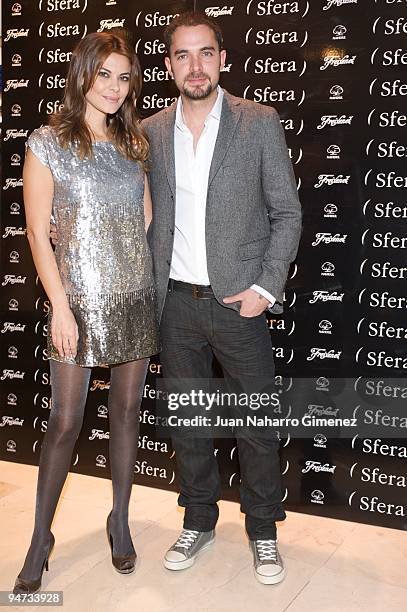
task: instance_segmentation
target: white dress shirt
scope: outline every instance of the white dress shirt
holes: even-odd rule
[[[192,284],[205,285],[210,285],[207,266],[205,224],[208,179],[214,150],[219,128],[224,91],[218,86],[218,93],[216,101],[205,121],[203,130],[196,145],[195,153],[193,145],[193,135],[184,122],[182,99],[178,98],[174,131],[175,162],[176,178],[176,198],[174,244],[170,270],[170,278]],[[264,289],[256,285],[250,287],[269,300],[269,308],[274,304],[275,298]]]

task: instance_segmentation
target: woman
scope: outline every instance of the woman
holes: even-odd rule
[[[92,33],[79,42],[73,53],[68,73],[63,109],[51,118],[50,125],[35,130],[29,137],[23,175],[27,233],[35,265],[51,304],[48,326],[48,340],[52,393],[52,407],[40,455],[34,532],[24,565],[16,581],[14,593],[34,592],[40,588],[44,566],[48,571],[48,559],[54,545],[54,537],[50,530],[57,503],[70,466],[74,445],[81,430],[91,368],[103,365],[112,366],[108,405],[110,425],[109,452],[113,490],[113,506],[106,527],[114,566],[121,574],[134,571],[136,555],[128,526],[128,509],[138,442],[140,405],[149,357],[159,351],[151,257],[146,240],[146,230],[151,220],[151,201],[145,169],[148,152],[148,144],[136,115],[135,103],[142,86],[141,68],[133,49],[121,36],[111,33]],[[54,255],[49,239],[50,216],[55,218],[59,241]]]

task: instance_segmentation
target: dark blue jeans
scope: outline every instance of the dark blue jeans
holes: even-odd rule
[[[263,377],[273,385],[275,373],[271,341],[264,314],[253,318],[241,317],[238,312],[220,305],[214,297],[207,299],[198,299],[175,290],[168,290],[161,325],[163,377],[173,379],[210,379],[212,375],[212,364],[214,355],[222,368],[225,379],[235,385],[237,380],[248,380]],[[245,524],[249,539],[276,539],[275,521],[286,519],[282,503],[279,451],[279,440],[275,431],[259,436],[253,431],[236,438],[240,468],[241,483],[240,490],[241,511],[246,515]],[[219,512],[217,503],[221,492],[219,471],[212,438],[185,436],[173,430],[171,435],[176,457],[180,486],[179,505],[185,507],[184,528],[205,531],[214,530]]]

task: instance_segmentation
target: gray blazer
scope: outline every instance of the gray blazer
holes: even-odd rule
[[[277,314],[283,312],[283,294],[290,264],[296,257],[301,231],[301,209],[298,197],[295,178],[279,117],[275,109],[232,96],[225,91],[218,134],[209,175],[206,211],[206,241],[208,274],[215,297],[225,307],[239,310],[240,303],[225,305],[221,299],[249,288],[254,283],[264,288],[277,299],[271,311]],[[161,318],[168,283],[173,246],[176,202],[174,135],[176,107],[175,101],[171,106],[144,120],[143,124],[150,142],[150,183],[153,205],[153,220],[149,233],[149,243],[152,251],[158,298],[158,313]]]

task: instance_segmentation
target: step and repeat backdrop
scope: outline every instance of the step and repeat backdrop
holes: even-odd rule
[[[406,464],[407,398],[407,232],[407,139],[407,0],[233,0],[229,3],[158,0],[25,0],[3,3],[3,54],[4,74],[2,154],[3,158],[1,248],[0,459],[37,465],[51,405],[51,395],[45,339],[49,303],[37,278],[27,241],[22,194],[22,171],[27,135],[61,107],[67,69],[73,45],[89,32],[125,28],[132,33],[144,74],[144,88],[138,104],[142,118],[157,112],[176,100],[176,90],[164,66],[163,27],[180,12],[196,8],[220,21],[228,54],[220,84],[231,93],[278,109],[296,174],[304,215],[304,227],[298,258],[291,268],[283,317],[268,319],[276,366],[276,384],[283,400],[278,417],[296,417],[302,427],[281,428],[281,468],[286,509],[403,529],[407,528]],[[162,367],[158,357],[151,362],[144,393],[135,483],[177,490],[175,460],[169,439],[157,436],[155,400]],[[93,370],[84,425],[73,456],[71,471],[109,478],[107,393],[109,388],[109,369]],[[235,440],[215,440],[215,451],[220,464],[224,498],[238,501],[239,469]],[[349,427],[324,426],[319,419],[349,417]]]

